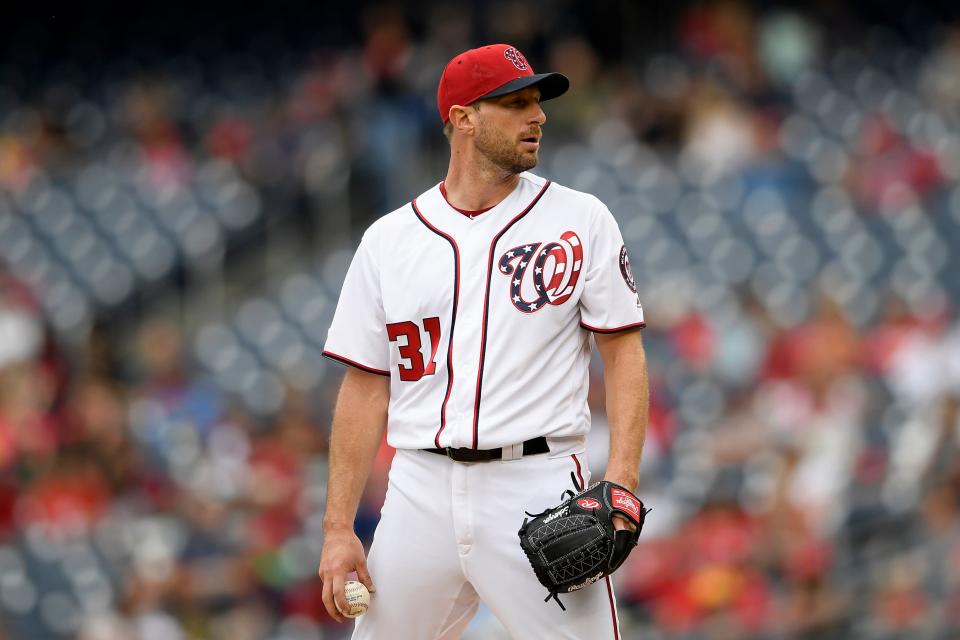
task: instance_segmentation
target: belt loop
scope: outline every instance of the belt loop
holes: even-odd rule
[[[502,460],[507,461],[521,459],[523,456],[523,443],[521,443],[508,446],[502,448]]]

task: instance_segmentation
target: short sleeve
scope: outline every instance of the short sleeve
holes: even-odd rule
[[[586,279],[580,301],[581,327],[599,333],[610,333],[645,326],[643,314],[626,249],[617,223],[607,208],[599,203],[591,229],[589,249],[585,256],[587,262]]]
[[[353,258],[344,281],[335,313],[324,348],[323,355],[339,362],[356,367],[368,372],[389,376],[389,342],[387,337],[378,266],[369,232],[364,237]]]

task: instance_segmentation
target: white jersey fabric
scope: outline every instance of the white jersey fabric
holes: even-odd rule
[[[391,378],[387,438],[393,448],[466,447],[484,449],[507,447],[538,436],[583,440],[590,426],[587,392],[592,332],[609,333],[645,325],[620,230],[608,209],[594,196],[573,190],[528,173],[522,173],[517,188],[495,207],[472,218],[449,206],[438,185],[374,223],[365,233],[346,276],[324,352],[327,357]]]

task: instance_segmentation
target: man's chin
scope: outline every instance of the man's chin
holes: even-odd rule
[[[518,174],[536,167],[538,163],[538,155],[535,153],[521,154],[517,155],[505,161],[495,163],[503,169],[511,173]]]
[[[536,167],[539,159],[538,155],[535,151],[533,154],[528,154],[522,157],[517,164],[518,167],[522,167],[517,173],[524,171],[527,171]]]

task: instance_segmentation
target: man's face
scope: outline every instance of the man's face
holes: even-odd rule
[[[476,132],[475,147],[495,165],[505,171],[516,174],[531,169],[537,165],[540,140],[542,136],[541,126],[545,123],[546,117],[540,106],[540,89],[533,86],[506,95],[482,101],[480,109],[477,113],[479,117]]]

